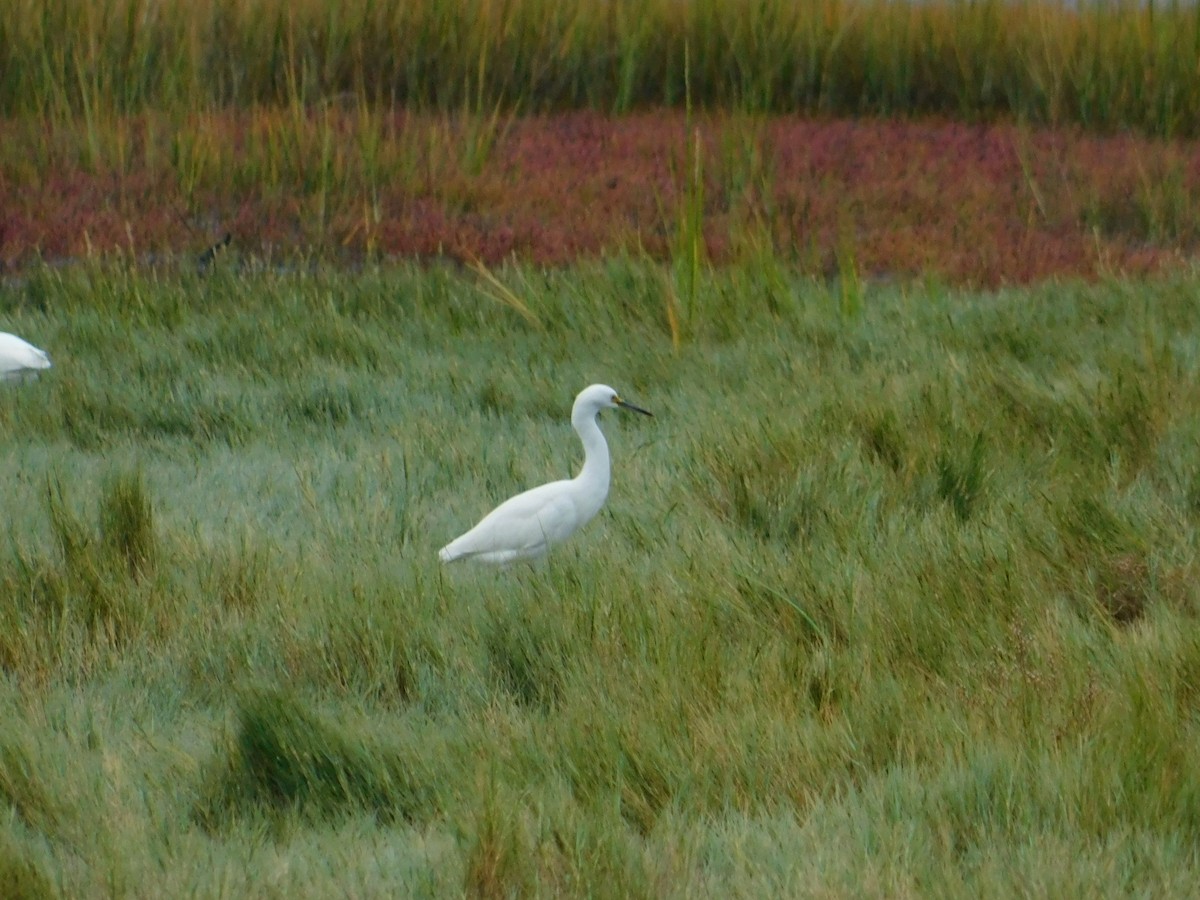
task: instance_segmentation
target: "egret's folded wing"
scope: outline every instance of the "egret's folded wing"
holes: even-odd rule
[[[548,544],[562,539],[573,531],[572,523],[575,505],[565,487],[569,482],[555,482],[532,489],[507,500],[486,516],[472,529],[442,548],[439,554],[444,562],[464,557],[501,552],[512,552],[514,557],[539,552]]]

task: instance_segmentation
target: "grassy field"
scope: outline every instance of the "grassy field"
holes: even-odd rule
[[[221,264],[208,277],[107,267],[36,271],[0,287],[3,326],[50,350],[56,367],[39,381],[0,390],[0,487],[7,511],[0,575],[0,896],[111,896],[1185,896],[1200,882],[1200,671],[1196,539],[1200,510],[1200,314],[1195,276],[966,294],[937,288],[799,279],[785,266],[665,269],[618,259],[558,273],[505,266],[489,282],[434,267],[291,275]],[[657,417],[604,417],[615,463],[613,493],[601,517],[539,569],[441,568],[435,550],[510,492],[575,470],[580,452],[565,418],[575,391],[591,381],[608,381]]]

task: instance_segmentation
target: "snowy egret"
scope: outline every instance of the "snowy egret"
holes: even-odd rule
[[[36,377],[37,370],[49,368],[51,363],[46,353],[13,334],[0,332],[0,380],[16,380],[25,377]]]
[[[651,417],[650,412],[623,401],[612,387],[596,384],[586,388],[576,397],[572,410],[571,421],[583,444],[585,459],[581,472],[574,478],[545,484],[510,498],[487,515],[473,528],[439,550],[440,559],[446,563],[465,558],[504,565],[521,559],[533,559],[544,555],[552,545],[565,540],[597,514],[605,501],[610,485],[610,461],[607,443],[596,422],[600,410],[607,408],[625,408]]]

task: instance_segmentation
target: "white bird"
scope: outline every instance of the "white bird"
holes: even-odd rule
[[[490,512],[473,528],[441,548],[438,555],[445,564],[463,558],[504,565],[522,559],[533,559],[543,556],[553,544],[564,541],[596,515],[604,504],[610,486],[610,461],[607,443],[595,420],[602,409],[619,407],[650,416],[650,412],[623,401],[612,387],[596,384],[582,390],[573,403],[571,421],[583,444],[585,459],[582,469],[575,478],[548,483],[514,496]]]
[[[25,377],[36,377],[38,370],[49,368],[52,364],[46,353],[13,334],[0,331],[0,380],[16,380]]]

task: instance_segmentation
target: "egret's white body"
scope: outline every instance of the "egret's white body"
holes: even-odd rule
[[[50,367],[51,363],[46,353],[13,334],[0,332],[0,380],[16,380],[25,377],[35,377],[38,371]]]
[[[579,393],[573,405],[571,421],[583,444],[585,459],[581,472],[574,478],[545,484],[510,498],[484,517],[476,526],[441,549],[438,554],[444,563],[464,558],[503,565],[522,559],[534,559],[545,554],[552,545],[565,540],[597,514],[605,502],[610,484],[610,459],[607,444],[596,420],[600,410],[607,408],[625,408],[647,415],[652,414],[620,399],[616,391],[605,385],[592,385]]]

